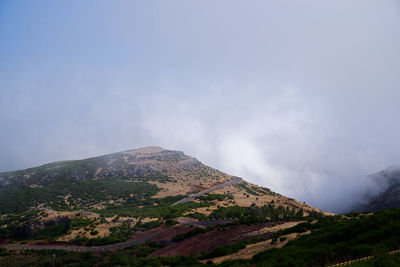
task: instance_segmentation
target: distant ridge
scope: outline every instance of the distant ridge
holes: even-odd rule
[[[396,208],[400,208],[400,166],[392,165],[384,170],[370,176],[376,184],[377,190],[381,192],[376,196],[370,197],[372,196],[367,197],[366,203],[355,210],[375,212],[379,210]]]

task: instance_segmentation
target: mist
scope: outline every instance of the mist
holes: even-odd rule
[[[400,8],[396,1],[304,1],[204,1],[198,2],[176,1],[91,1],[54,4],[50,1],[0,2],[0,171],[20,169],[58,160],[83,158],[145,146],[157,145],[167,149],[181,150],[210,166],[328,211],[341,212],[363,201],[364,194],[375,194],[383,189],[366,176],[399,162],[400,67]]]

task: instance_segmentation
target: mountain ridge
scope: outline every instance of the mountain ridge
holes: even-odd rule
[[[378,194],[368,195],[365,197],[366,199],[365,203],[356,209],[356,210],[373,212],[384,209],[400,208],[400,166],[393,165],[381,171],[370,176],[376,185],[377,189],[379,192]]]
[[[205,190],[217,185],[229,182],[235,178],[233,176],[222,172],[216,169],[206,166],[198,160],[185,154],[181,151],[169,150],[154,146],[140,148],[127,150],[85,159],[77,160],[59,161],[21,170],[0,173],[0,185],[4,186],[9,185],[20,185],[32,187],[38,187],[47,185],[49,183],[60,181],[71,181],[98,180],[112,178],[135,179],[139,177],[160,176],[148,179],[147,183],[157,186],[160,189],[154,197],[165,197]],[[247,191],[246,197],[250,199],[243,202],[263,202],[258,200],[257,190],[263,191],[264,189],[256,189],[253,191],[247,187],[252,187],[256,188],[259,186],[245,182],[247,188],[238,191]],[[278,196],[282,197],[282,201],[289,205],[296,207],[306,207],[306,209],[314,209],[293,199],[284,197],[268,189],[271,196]],[[219,193],[226,193],[222,188]]]
[[[260,227],[272,224],[324,215],[319,209],[259,186],[205,165],[198,160],[180,151],[163,149],[159,147],[145,147],[80,160],[60,161],[22,170],[0,173],[0,242],[9,242],[16,244],[30,240],[52,241],[60,244],[95,246],[126,242],[135,235],[143,235],[153,228],[166,227],[167,232],[182,231],[190,231],[192,226],[203,227],[200,222],[185,226],[188,219],[196,221],[206,221],[204,225],[214,225],[220,223],[256,224]],[[227,238],[223,243],[215,241],[210,248],[218,244],[227,243]],[[241,238],[247,241],[250,237],[244,233]],[[244,232],[254,229],[242,226]],[[167,228],[178,223],[178,228]]]
[[[298,261],[305,266],[324,266],[372,255],[375,246],[386,245],[385,251],[393,251],[399,243],[395,233],[389,239],[386,233],[398,231],[399,210],[384,211],[368,215],[358,213],[330,216],[313,207],[205,165],[196,159],[181,152],[152,147],[124,151],[81,160],[56,162],[28,169],[0,174],[4,183],[0,183],[0,251],[8,250],[7,258],[15,258],[19,261],[25,261],[24,250],[59,250],[57,257],[65,254],[64,262],[92,253],[89,258],[102,266],[110,266],[121,255],[125,258],[122,262],[131,262],[135,266],[157,260],[170,267],[171,260],[178,262],[189,260],[183,266],[206,264],[212,263],[227,266],[231,263],[244,262],[244,267],[267,263],[272,266],[280,266],[283,258],[285,265],[291,266]],[[36,258],[47,253],[29,251]],[[384,179],[396,181],[398,177],[391,174]],[[106,258],[105,265],[100,264]]]

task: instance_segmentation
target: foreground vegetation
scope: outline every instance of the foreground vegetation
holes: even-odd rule
[[[89,180],[71,181],[66,179],[52,182],[45,186],[41,187],[34,187],[26,185],[8,185],[0,187],[0,214],[6,214],[24,212],[38,205],[43,204],[55,210],[63,210],[67,211],[87,209],[96,204],[106,203],[112,200],[115,201],[121,199],[129,199],[131,195],[137,196],[134,199],[148,199],[160,190],[155,185],[144,182],[131,182],[128,180],[117,179],[95,180]]]
[[[210,214],[209,218],[213,219],[224,218],[236,218],[240,220],[240,222],[245,223],[272,222],[282,221],[295,220],[303,219],[304,214],[302,209],[298,209],[280,206],[275,206],[270,203],[267,205],[262,206],[252,205],[249,207],[236,206],[221,207],[214,211]],[[312,217],[319,216],[323,215],[318,213],[311,214]]]
[[[293,228],[276,233],[275,238],[293,232],[303,232],[311,230],[311,234],[302,236],[297,239],[290,242],[281,249],[271,249],[255,255],[251,261],[239,261],[235,263],[241,266],[248,266],[252,265],[261,266],[324,266],[372,255],[377,255],[376,259],[385,258],[384,253],[400,248],[400,209],[378,211],[372,215],[368,216],[362,214],[356,217],[344,218],[337,216],[321,217],[314,223],[309,222],[297,225]],[[228,266],[232,262],[228,262],[223,265]]]
[[[256,255],[250,260],[240,260],[224,262],[221,266],[325,266],[367,256],[374,255],[374,259],[361,263],[354,264],[354,266],[398,266],[400,262],[400,255],[387,256],[386,253],[400,248],[400,208],[386,211],[379,211],[372,215],[356,214],[347,217],[339,216],[328,216],[310,217],[304,222],[290,228],[276,232],[272,237],[273,242],[282,242],[286,234],[312,231],[307,235],[303,235],[297,239],[291,241],[282,248],[267,250]],[[150,253],[164,246],[153,242],[149,242],[143,245],[135,246],[116,252],[106,252],[95,255],[90,253],[77,253],[58,251],[30,251],[18,253],[1,250],[0,261],[1,265],[19,266],[28,265],[33,262],[35,266],[47,266],[51,260],[51,255],[55,252],[59,266],[136,266],[140,265],[149,266],[198,266],[202,265],[193,257],[147,257]],[[228,244],[218,247],[204,254],[199,258],[208,259],[237,252],[250,242],[240,242],[232,244]],[[195,230],[175,237],[173,241],[178,242],[194,235],[201,234],[208,230],[193,229]]]
[[[45,267],[50,266],[55,262],[55,266],[78,266],[83,267],[88,266],[97,266],[101,267],[106,266],[202,266],[192,257],[187,257],[183,256],[175,257],[165,257],[161,258],[155,257],[146,257],[152,252],[164,246],[164,245],[154,242],[147,242],[146,244],[140,245],[135,245],[123,250],[114,252],[101,252],[95,253],[89,252],[81,253],[77,253],[65,251],[54,250],[32,251],[8,251],[4,249],[0,249],[0,266],[41,266]]]

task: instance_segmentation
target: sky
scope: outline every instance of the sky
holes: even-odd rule
[[[0,171],[16,170],[59,160],[83,158],[151,145],[182,151],[197,158],[206,164],[328,211],[342,211],[362,201],[366,193],[377,193],[376,186],[366,175],[400,163],[400,2],[395,0],[340,0],[330,1],[310,0],[242,1],[228,0],[210,1],[160,0],[134,1],[122,0],[22,1],[0,0]]]

